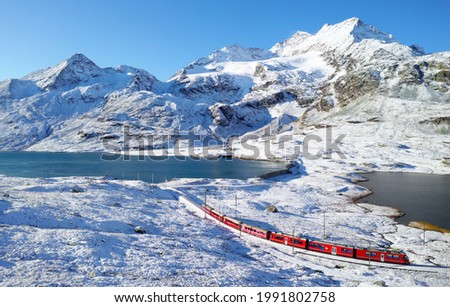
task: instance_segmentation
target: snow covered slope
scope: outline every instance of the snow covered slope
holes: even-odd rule
[[[378,127],[380,135],[390,134],[391,126],[402,122],[403,132],[397,131],[398,139],[405,138],[407,132],[420,136],[433,134],[440,140],[448,133],[450,113],[450,53],[425,54],[421,47],[401,45],[393,36],[364,23],[359,18],[352,18],[336,25],[325,25],[315,34],[298,32],[286,40],[276,44],[269,50],[242,47],[235,45],[224,47],[182,69],[166,82],[161,82],[145,71],[125,66],[114,68],[100,68],[83,55],[77,54],[53,67],[34,72],[21,79],[6,80],[0,83],[0,150],[87,151],[114,150],[139,150],[174,146],[173,141],[167,142],[163,135],[179,136],[180,131],[191,131],[220,139],[247,133],[259,133],[269,126],[274,132],[290,131],[296,135],[303,135],[317,126],[346,124],[345,131],[358,130],[362,122]],[[448,157],[446,152],[439,159]],[[124,138],[124,130],[130,139]]]
[[[233,45],[220,49],[182,69],[164,83],[147,72],[132,67],[100,68],[83,55],[75,55],[53,67],[34,72],[23,78],[0,81],[0,150],[73,151],[103,151],[140,150],[171,147],[184,130],[221,139],[235,135],[247,137],[248,143],[233,142],[232,154],[243,158],[295,160],[294,174],[269,181],[256,179],[238,180],[182,179],[155,187],[145,183],[92,178],[30,179],[0,177],[0,233],[0,286],[66,285],[77,286],[131,285],[154,286],[362,286],[366,285],[411,286],[449,286],[447,275],[367,268],[328,260],[288,255],[258,242],[246,241],[211,223],[190,215],[176,200],[176,190],[198,198],[208,189],[215,193],[208,201],[225,212],[275,230],[289,232],[297,226],[306,234],[318,239],[322,237],[322,218],[327,215],[328,239],[353,244],[370,242],[405,249],[415,264],[449,266],[449,235],[427,231],[428,245],[422,245],[422,230],[397,224],[391,217],[400,213],[394,209],[353,202],[368,191],[352,182],[359,179],[353,172],[383,170],[450,173],[450,52],[425,54],[421,47],[401,45],[393,36],[353,18],[335,25],[326,25],[316,34],[300,32],[266,50]],[[331,131],[338,145],[345,157],[330,154],[323,141]],[[281,211],[275,217],[264,210],[268,204],[275,204]],[[318,136],[322,141],[307,142],[306,136]],[[147,234],[135,233],[136,226],[142,226]],[[234,194],[239,195],[239,209],[234,204]],[[304,150],[308,143],[311,159]]]
[[[9,196],[0,196],[0,286],[148,286],[253,286],[257,287],[350,286],[449,286],[449,269],[434,273],[387,269],[373,266],[369,271],[366,266],[298,254],[292,256],[290,248],[281,250],[258,240],[241,237],[213,222],[194,215],[178,202],[176,188],[193,197],[201,196],[205,188],[211,189],[215,196],[209,198],[211,205],[241,219],[280,231],[292,232],[292,224],[297,226],[296,231],[320,238],[322,229],[320,223],[321,209],[327,207],[329,231],[333,227],[331,240],[383,243],[406,249],[413,263],[430,266],[450,264],[446,247],[449,243],[450,236],[431,231],[427,232],[428,245],[422,246],[422,230],[396,225],[388,216],[393,211],[365,204],[358,206],[341,203],[344,197],[340,195],[338,204],[333,196],[323,194],[324,189],[336,188],[334,181],[318,190],[315,186],[324,181],[306,178],[272,184],[261,180],[180,180],[155,186],[139,181],[125,181],[100,178],[58,178],[44,179],[12,178],[0,176],[0,192]],[[275,203],[281,212],[273,214],[264,210],[264,204]],[[236,211],[231,191],[239,193],[239,206]],[[358,193],[357,189],[351,187],[349,193]],[[242,202],[242,197],[253,201]],[[330,214],[335,210],[340,210],[334,215]],[[345,182],[341,180],[338,184],[342,186]]]
[[[0,141],[1,150],[18,150],[25,149],[49,137],[60,136],[61,130],[67,125],[91,112],[100,113],[111,94],[118,90],[129,93],[145,90],[154,90],[160,86],[160,82],[156,78],[145,71],[125,66],[121,66],[115,69],[109,68],[101,69],[83,55],[77,54],[53,67],[34,72],[21,79],[6,80],[0,83],[0,128],[1,132]],[[65,141],[61,139],[61,142],[71,142],[69,138]],[[54,151],[63,150],[55,146]]]

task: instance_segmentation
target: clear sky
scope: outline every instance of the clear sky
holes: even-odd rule
[[[286,39],[299,30],[315,33],[326,23],[333,24],[352,17],[357,17],[385,32],[392,33],[397,40],[408,45],[415,43],[420,45],[429,53],[450,50],[450,0],[409,1],[379,0],[373,1],[251,0],[75,0],[0,0],[0,79],[19,78],[34,70],[52,66],[76,53],[82,53],[101,67],[113,67],[123,64],[145,69],[161,80],[166,80],[179,69],[217,49],[236,43],[245,47],[258,47],[268,49],[276,43]]]

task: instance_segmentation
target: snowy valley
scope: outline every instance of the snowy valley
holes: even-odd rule
[[[396,223],[393,217],[400,213],[395,209],[354,202],[370,191],[356,184],[362,172],[385,171],[450,174],[450,51],[427,55],[421,47],[403,45],[390,35],[353,18],[334,25],[325,25],[315,34],[300,32],[266,50],[233,45],[225,47],[184,67],[165,82],[143,70],[126,66],[100,68],[85,56],[77,54],[53,67],[34,72],[24,77],[0,82],[0,150],[66,152],[114,151],[135,154],[148,154],[161,151],[173,154],[179,140],[192,135],[212,139],[219,148],[211,151],[213,155],[231,155],[238,158],[294,161],[291,174],[267,179],[180,179],[154,185],[140,181],[127,181],[96,177],[44,178],[14,178],[0,175],[0,285],[7,286],[449,286],[450,234],[427,230],[427,244],[423,245],[422,230]],[[228,214],[237,215],[260,226],[283,232],[295,231],[319,239],[323,236],[322,217],[327,216],[327,240],[349,244],[371,244],[404,250],[414,264],[445,268],[438,272],[398,270],[352,264],[291,253],[242,238],[211,222],[192,215],[178,200],[179,193],[184,193],[201,203],[206,189],[211,192],[208,202]],[[268,213],[265,209],[270,203],[278,208],[278,213]],[[338,142],[329,148],[327,138]],[[239,206],[235,208],[235,195],[239,196]],[[144,233],[135,232],[141,226]]]

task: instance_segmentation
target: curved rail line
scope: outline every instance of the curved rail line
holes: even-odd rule
[[[321,258],[342,262],[374,267],[379,267],[391,269],[437,273],[442,273],[450,275],[450,267],[444,267],[428,265],[410,264],[407,265],[375,261],[371,261],[354,258],[350,258],[329,254],[322,253],[306,249],[293,247],[289,245],[281,244],[270,240],[264,239],[254,235],[234,228],[224,223],[220,222],[209,214],[206,214],[201,205],[191,199],[182,192],[175,189],[171,189],[179,194],[179,202],[183,204],[192,212],[198,216],[204,218],[214,221],[242,237],[257,241],[257,242],[272,246],[284,252],[290,252],[294,251],[294,255],[299,254],[312,257]]]

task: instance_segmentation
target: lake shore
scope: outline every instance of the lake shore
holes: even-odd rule
[[[362,179],[357,172],[374,170],[364,165],[353,161],[333,159],[308,160],[296,159],[297,166],[292,170],[292,174],[273,177],[267,180],[257,178],[233,179],[183,178],[157,184],[151,184],[137,180],[113,180],[109,178],[82,177],[26,179],[0,176],[0,219],[2,238],[13,237],[6,244],[5,265],[0,264],[0,271],[9,278],[0,281],[3,286],[22,285],[132,285],[160,286],[169,285],[201,286],[214,284],[220,286],[235,285],[268,286],[260,282],[262,275],[269,285],[300,286],[311,285],[374,286],[381,278],[387,286],[449,286],[447,275],[430,275],[426,273],[397,272],[382,268],[372,269],[369,277],[365,267],[344,266],[345,270],[332,268],[337,264],[332,261],[282,255],[287,262],[280,263],[277,256],[268,249],[245,242],[221,229],[189,215],[183,206],[179,205],[173,189],[179,190],[202,203],[206,195],[207,202],[232,216],[237,215],[244,220],[261,227],[289,233],[295,228],[299,235],[306,234],[311,238],[322,239],[357,246],[383,246],[405,250],[413,263],[430,265],[450,266],[450,256],[445,252],[450,244],[450,236],[436,231],[426,231],[427,245],[423,245],[423,230],[398,224],[391,217],[396,214],[395,209],[352,201],[370,192],[356,183]],[[229,272],[240,271],[239,275],[216,275],[211,268],[219,265]],[[269,205],[277,206],[278,213],[266,213],[265,208]],[[138,277],[130,273],[134,270],[147,272]],[[141,226],[145,234],[135,233],[134,228]],[[81,193],[71,193],[76,185],[81,189]],[[54,267],[53,272],[45,268],[51,262]],[[17,246],[29,246],[29,252]],[[323,273],[311,273],[310,267]],[[424,171],[420,166],[413,171]],[[200,259],[192,263],[187,259]],[[72,257],[74,252],[81,256]]]
[[[402,224],[407,225],[414,221],[425,221],[430,229],[444,229],[449,228],[448,201],[450,194],[448,187],[450,184],[450,176],[443,174],[399,173],[398,172],[371,172],[373,173],[360,174],[369,180],[358,184],[374,192],[364,196],[357,201],[362,202],[368,202],[383,206],[394,207],[403,213],[397,221]],[[436,226],[431,227],[432,223]]]
[[[336,190],[335,181],[291,175],[285,175],[267,180],[254,178],[245,180],[231,179],[180,179],[154,185],[144,182],[90,177],[48,178],[19,178],[0,176],[0,233],[2,238],[2,260],[0,267],[0,285],[5,286],[228,286],[373,286],[381,279],[389,286],[449,286],[446,275],[373,268],[368,276],[366,266],[339,264],[333,261],[312,257],[301,257],[275,252],[272,248],[253,244],[212,223],[191,215],[183,205],[178,203],[176,189],[203,203],[206,189],[207,202],[225,213],[260,226],[282,232],[291,232],[294,224],[297,233],[320,239],[323,233],[322,216],[326,213],[326,232],[327,240],[356,245],[375,244],[405,249],[413,263],[444,266],[450,264],[450,260],[443,247],[450,245],[450,236],[427,230],[428,244],[424,247],[420,239],[423,231],[397,224],[389,218],[390,212],[378,206],[347,204],[345,195],[329,196],[330,189]],[[270,213],[265,210],[267,204],[275,204],[279,213]],[[359,189],[349,182],[347,195],[357,193]],[[216,267],[227,268],[216,275]]]

